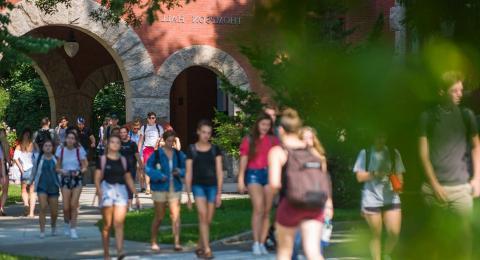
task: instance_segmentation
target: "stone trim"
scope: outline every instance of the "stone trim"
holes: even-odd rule
[[[89,16],[90,12],[101,7],[97,2],[90,0],[72,0],[70,9],[63,5],[58,5],[58,12],[52,15],[46,15],[31,2],[25,0],[16,4],[16,8],[10,13],[10,18],[11,22],[8,26],[9,32],[17,36],[21,36],[37,28],[50,25],[60,25],[74,28],[83,32],[96,39],[112,56],[119,68],[125,85],[126,95],[127,120],[133,119],[134,114],[138,114],[133,108],[133,98],[136,93],[143,93],[145,89],[151,89],[153,80],[154,84],[159,81],[151,78],[156,78],[153,64],[149,54],[138,35],[129,27],[123,22],[115,26],[93,21]],[[154,94],[157,92],[151,92],[148,94]],[[150,80],[139,80],[146,78]],[[43,82],[48,86],[48,82]]]
[[[157,83],[159,94],[167,99],[169,99],[171,88],[177,76],[186,69],[193,66],[202,66],[211,70],[217,74],[225,77],[232,84],[246,88],[250,88],[248,77],[245,71],[240,65],[232,56],[220,49],[207,45],[193,45],[179,50],[170,55],[163,63],[160,67],[157,72],[159,82]],[[167,115],[169,119],[169,112]]]

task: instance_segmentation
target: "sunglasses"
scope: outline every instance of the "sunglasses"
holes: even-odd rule
[[[139,130],[141,128],[133,128],[133,130]]]

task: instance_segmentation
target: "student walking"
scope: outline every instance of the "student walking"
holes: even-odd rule
[[[143,161],[145,165],[152,153],[160,146],[161,138],[164,132],[163,128],[156,122],[156,114],[153,112],[149,112],[147,115],[147,121],[149,122],[141,127],[140,132],[139,147],[143,147],[142,149]],[[148,176],[149,175],[145,175],[146,189],[146,195],[150,194],[150,180]]]
[[[174,239],[174,247],[175,251],[182,251],[180,240],[180,203],[183,186],[181,178],[185,177],[185,155],[181,152],[173,148],[174,146],[176,135],[174,131],[166,131],[163,135],[163,140],[165,141],[165,145],[154,152],[147,162],[146,171],[149,176],[151,181],[152,197],[154,203],[155,213],[151,228],[151,247],[153,251],[160,251],[157,241],[158,237],[158,230],[165,215],[166,209],[168,204],[170,212],[170,216],[172,227],[172,231]]]
[[[32,171],[33,165],[33,152],[32,133],[30,129],[26,128],[22,132],[19,145],[16,147],[13,158],[15,163],[20,171],[21,175],[21,181],[22,197],[24,205],[24,216],[29,216],[27,217],[34,218],[34,214],[36,199],[34,187],[30,181],[30,176]]]
[[[137,161],[140,169],[144,168],[143,162],[141,160],[139,155],[138,150],[137,144],[129,139],[128,130],[125,126],[120,129],[121,146],[120,151],[121,155],[127,159],[128,164],[130,168],[129,170],[132,177],[134,183],[135,183],[137,168]],[[132,207],[133,193],[129,191],[128,194],[128,207],[129,211],[133,211]]]
[[[121,141],[119,136],[113,135],[108,139],[106,153],[100,157],[97,163],[97,169],[95,173],[95,184],[99,201],[99,205],[102,209],[103,225],[101,233],[104,252],[104,259],[110,259],[109,246],[110,231],[113,225],[115,232],[115,236],[117,255],[117,259],[123,259],[125,255],[123,247],[124,239],[124,224],[127,211],[128,197],[127,190],[127,186],[131,193],[135,195],[137,207],[139,207],[140,203],[130,171],[131,167],[128,163],[127,159],[120,154]]]
[[[240,157],[238,177],[238,190],[241,194],[248,190],[252,204],[253,209],[251,222],[253,234],[253,239],[254,243],[252,247],[252,253],[255,255],[269,254],[264,244],[267,238],[270,225],[270,213],[272,205],[272,199],[268,190],[268,153],[273,146],[279,145],[279,140],[273,134],[273,122],[271,116],[266,114],[261,114],[257,119],[250,135],[243,138],[240,147]]]
[[[385,135],[380,133],[374,138],[373,145],[361,150],[358,156],[353,170],[356,175],[357,180],[363,184],[361,204],[361,212],[370,228],[371,233],[370,248],[371,255],[373,260],[389,259],[397,243],[401,227],[401,204],[397,188],[392,183],[391,179],[396,178],[403,184],[403,174],[405,170],[400,154],[397,150],[387,146],[387,139]],[[384,224],[387,235],[382,259],[382,230]]]
[[[426,181],[421,188],[426,204],[431,206],[433,221],[430,220],[432,237],[436,245],[432,259],[436,259],[435,257],[463,259],[470,259],[472,251],[472,230],[471,221],[473,210],[473,198],[480,196],[480,145],[476,121],[473,113],[470,109],[460,106],[463,95],[463,76],[460,72],[450,71],[442,74],[438,90],[438,103],[423,113],[420,120],[419,153],[422,167],[426,176]],[[444,239],[444,232],[450,232],[454,235],[463,238],[460,240]],[[453,226],[442,225],[442,229],[437,228],[438,220],[444,223],[448,220],[455,222]],[[470,176],[469,168],[474,170]]]
[[[140,129],[142,125],[141,119],[139,118],[138,118],[133,122],[131,130],[129,132],[129,139],[134,142],[137,146],[140,158],[142,158],[142,160],[138,160],[136,167],[137,167],[137,179],[140,185],[140,189],[141,193],[146,191],[146,186],[145,173],[144,168],[140,168],[140,166],[139,162],[143,162],[143,147],[139,147],[140,135]]]
[[[327,160],[325,154],[325,150],[318,138],[316,130],[313,128],[308,126],[302,127],[301,134],[302,139],[308,148],[313,149],[320,155],[321,163],[321,170],[324,172],[328,172],[327,165]],[[298,259],[302,241],[301,236],[301,232],[297,231],[295,238],[294,247],[293,249],[292,260],[296,260]],[[324,224],[330,221],[333,217],[333,211],[331,215],[324,217]],[[323,251],[323,247],[321,247],[322,253]],[[323,245],[323,240],[322,243]]]
[[[140,138],[140,133],[139,131],[142,125],[141,123],[141,119],[135,119],[131,127],[131,129],[128,134],[129,135],[129,139],[137,144],[137,146],[138,146]]]
[[[93,132],[90,128],[86,126],[86,121],[84,117],[78,117],[76,123],[77,123],[76,128],[77,133],[79,138],[79,142],[83,148],[86,152],[88,157],[91,154],[90,151],[95,149],[96,145],[96,141]]]
[[[112,114],[109,118],[110,119],[108,124],[104,130],[104,139],[103,139],[105,144],[107,143],[109,138],[111,135],[115,135],[116,134],[112,133],[113,129],[119,129],[119,119],[117,115],[116,114]],[[118,133],[117,134],[118,136]]]
[[[0,198],[0,216],[6,216],[5,209],[5,205],[8,198],[9,178],[9,174],[7,164],[11,163],[10,162],[10,149],[7,138],[7,134],[5,129],[0,129],[0,148],[1,146],[0,155],[0,187],[1,191]]]
[[[322,156],[314,149],[308,147],[300,137],[302,123],[296,111],[291,109],[286,109],[281,115],[279,132],[282,142],[282,147],[278,146],[273,147],[269,153],[269,185],[273,195],[280,191],[281,199],[276,214],[277,248],[277,260],[290,260],[292,256],[293,246],[296,232],[298,228],[301,230],[304,252],[308,260],[323,259],[320,248],[320,243],[324,218],[330,218],[333,214],[333,206],[331,196],[331,183],[328,173],[322,170]]]
[[[181,151],[181,147],[182,149],[180,138],[177,136],[176,135],[173,145],[173,149],[176,149],[177,151]],[[167,131],[171,131],[175,132],[175,131],[172,126],[168,123],[165,123],[163,126],[164,130]],[[163,146],[162,144],[161,146]]]
[[[78,135],[72,131],[67,133],[65,143],[57,148],[55,155],[58,159],[56,169],[57,173],[61,175],[61,189],[63,201],[64,227],[64,232],[65,236],[70,236],[71,239],[78,239],[78,235],[76,230],[78,213],[79,200],[82,189],[82,175],[87,171],[88,163],[85,150],[81,146],[78,141]]]
[[[56,228],[56,224],[58,213],[58,200],[60,193],[60,180],[56,170],[56,163],[57,161],[53,154],[53,142],[50,140],[46,140],[43,144],[39,158],[35,162],[32,172],[31,179],[34,184],[37,193],[40,206],[39,220],[40,230],[40,238],[44,239],[45,235],[46,213],[48,207],[50,207],[51,217],[51,236],[57,236]]]
[[[66,116],[62,116],[60,119],[58,126],[55,129],[55,133],[58,138],[59,143],[64,143],[68,126],[68,120]]]
[[[107,128],[110,124],[111,121],[109,117],[105,117],[102,126],[100,126],[98,133],[98,137],[97,154],[99,155],[103,155],[105,147],[105,138],[106,140],[105,133]]]
[[[198,123],[197,130],[198,141],[190,145],[187,151],[186,172],[186,189],[188,198],[187,203],[188,207],[192,208],[192,202],[190,196],[191,191],[195,199],[195,204],[197,209],[199,222],[199,229],[200,237],[197,245],[196,254],[199,258],[210,259],[214,258],[210,247],[209,238],[210,225],[215,212],[215,208],[221,206],[221,195],[223,184],[223,176],[222,155],[219,147],[210,143],[210,139],[212,135],[213,128],[210,122],[206,120],[203,120]]]
[[[44,141],[49,140],[53,141],[54,145],[54,147],[57,147],[60,143],[58,137],[58,136],[55,131],[55,130],[50,128],[51,124],[50,118],[46,117],[41,119],[41,127],[39,130],[35,132],[33,136],[34,144],[34,152],[39,153]]]

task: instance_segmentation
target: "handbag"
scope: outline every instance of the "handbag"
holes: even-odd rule
[[[399,178],[397,174],[393,173],[389,175],[389,179],[390,181],[394,192],[399,193],[403,192],[403,185]]]

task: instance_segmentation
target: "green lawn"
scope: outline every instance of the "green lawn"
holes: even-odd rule
[[[21,194],[21,185],[11,184],[9,186],[7,205],[14,204],[17,202],[21,202],[22,201]],[[0,259],[2,259],[1,257]]]
[[[13,255],[5,253],[1,253],[0,251],[0,260],[33,260],[42,259],[44,258],[35,257],[21,256]]]
[[[249,199],[234,199],[232,200],[225,200],[221,208],[217,209],[211,228],[211,232],[210,236],[212,241],[220,239],[241,233],[250,230],[251,206]],[[150,242],[150,225],[153,218],[153,209],[148,209],[140,212],[136,212],[128,213],[125,226],[125,239],[135,241]],[[181,242],[187,244],[196,242],[198,238],[197,214],[195,210],[190,211],[182,204],[181,218],[182,222],[181,235]],[[339,209],[335,211],[335,221],[356,220],[361,219],[357,209]],[[173,239],[170,229],[159,232],[159,240],[162,243],[173,243]],[[162,226],[170,227],[170,220],[167,213],[166,218],[162,224]]]

